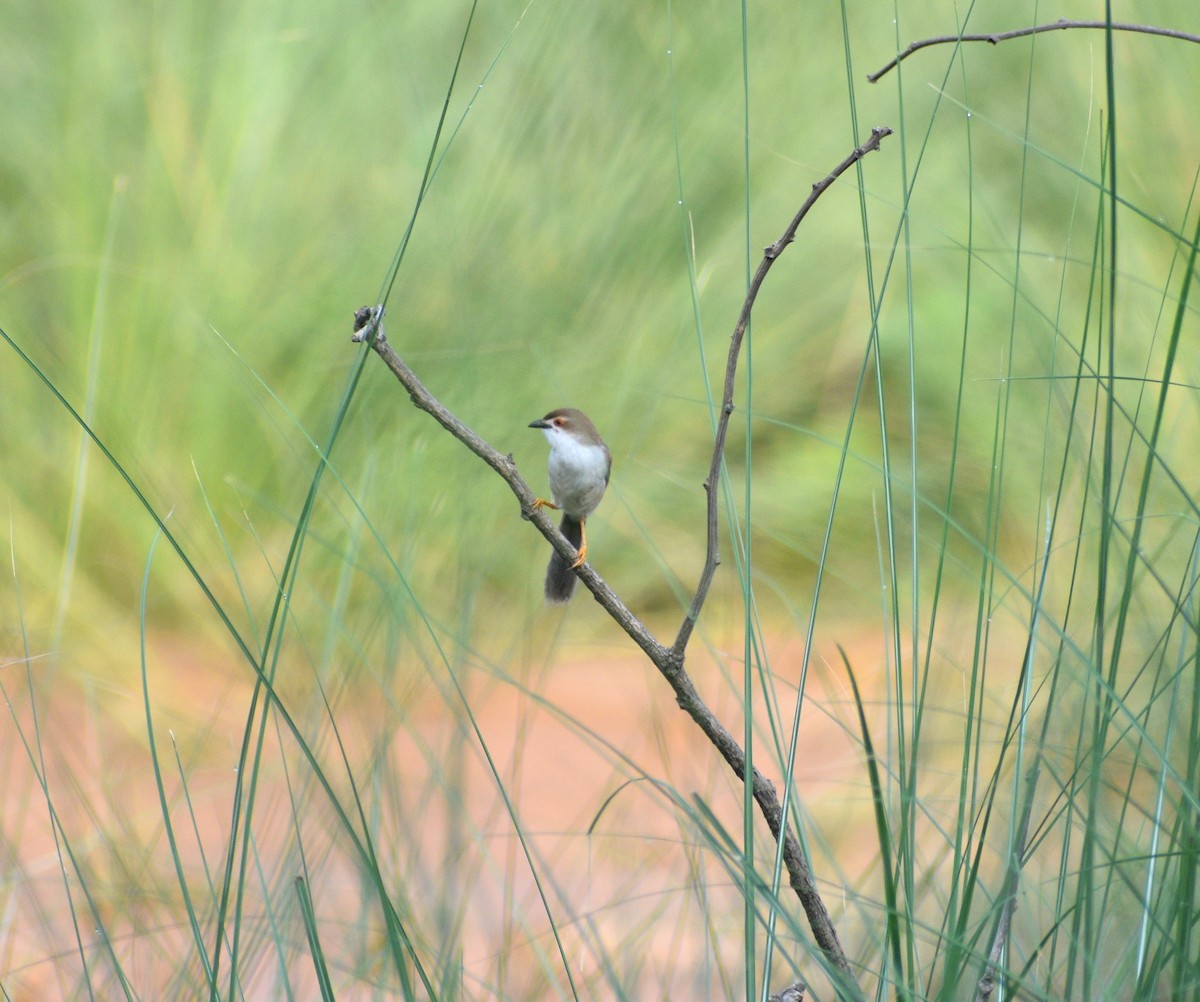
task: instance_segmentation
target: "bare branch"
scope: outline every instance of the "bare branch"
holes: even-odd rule
[[[704,483],[707,499],[707,546],[706,557],[695,595],[673,645],[673,651],[681,660],[708,593],[719,562],[718,487],[729,423],[734,407],[733,401],[735,378],[742,343],[759,290],[769,270],[786,246],[793,242],[799,225],[820,196],[844,172],[870,152],[878,149],[883,138],[893,133],[889,127],[874,128],[869,140],[850,154],[821,181],[813,185],[811,193],[779,239],[767,248],[753,278],[731,338],[726,369],[723,395],[708,475]]]
[[[670,648],[659,642],[586,562],[575,571],[600,604],[651,660],[674,691],[677,704],[693,719],[740,781],[745,777],[746,755],[739,743],[704,703],[684,667],[687,643],[711,585],[718,561],[717,489],[733,398],[737,362],[753,304],[768,270],[786,246],[794,240],[798,226],[821,194],[848,168],[878,146],[891,129],[876,128],[867,143],[856,149],[814,188],[779,240],[764,250],[764,258],[752,282],[731,340],[722,406],[708,479],[708,553],[695,596],[674,644]],[[501,454],[441,404],[389,344],[382,328],[383,305],[362,308],[355,313],[354,342],[367,341],[404,387],[416,407],[431,415],[439,424],[487,464],[506,482],[520,503],[522,517],[531,522],[561,555],[573,558],[575,551],[544,510],[534,508],[535,495],[520,475],[512,456]],[[752,778],[752,794],[775,840],[783,842],[783,857],[790,883],[805,912],[816,943],[830,967],[839,997],[860,1000],[862,995],[796,835],[787,827],[774,784],[755,768]]]
[[[776,842],[783,840],[783,858],[789,877],[789,883],[803,907],[815,940],[842,977],[837,986],[838,997],[857,999],[861,996],[830,915],[820,895],[806,857],[793,831],[785,825],[775,785],[756,768],[753,772],[752,794]],[[680,660],[676,668],[674,661],[668,668],[655,662],[675,692],[678,705],[691,716],[730,767],[740,782],[745,776],[745,753],[735,738],[717,719],[701,698]]]
[[[868,81],[874,83],[893,69],[902,61],[917,51],[931,46],[964,42],[986,42],[993,45],[1003,41],[1054,31],[1078,28],[1083,29],[1108,29],[1110,24],[1102,20],[1075,20],[1061,19],[1055,22],[998,33],[951,35],[938,36],[914,42],[894,59],[879,70],[867,76]],[[1111,27],[1113,31],[1140,33],[1200,43],[1200,35],[1173,29],[1147,25],[1112,22]]]

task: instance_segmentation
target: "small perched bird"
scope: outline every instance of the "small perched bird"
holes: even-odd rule
[[[548,507],[563,511],[560,529],[578,552],[573,563],[553,550],[545,579],[545,595],[548,602],[561,605],[569,600],[574,589],[576,577],[573,571],[585,562],[587,551],[585,524],[587,518],[599,505],[608,484],[611,467],[610,451],[587,416],[577,409],[567,408],[552,411],[539,420],[530,423],[529,427],[542,430],[550,445],[548,472],[553,502],[538,498],[533,508]]]

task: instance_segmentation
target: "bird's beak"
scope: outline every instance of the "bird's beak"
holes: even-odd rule
[[[543,419],[539,419],[532,422],[528,425],[529,428],[538,429],[544,429],[551,427],[550,423]]]

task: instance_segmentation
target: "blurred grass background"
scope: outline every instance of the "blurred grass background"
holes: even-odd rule
[[[783,718],[754,714],[768,752],[783,745],[814,652],[852,651],[891,749],[914,722],[891,707],[932,671],[928,742],[950,748],[919,781],[896,772],[900,800],[954,813],[964,726],[983,713],[971,769],[988,770],[1013,696],[1055,497],[1064,498],[1043,646],[1073,651],[1068,720],[1089,708],[1090,624],[1110,610],[1078,614],[1073,583],[1124,563],[1119,538],[1144,522],[1145,568],[1113,584],[1138,666],[1187,641],[1197,487],[1195,310],[1187,304],[1151,495],[1143,508],[1136,493],[1196,213],[1192,94],[1200,93],[1200,48],[1126,34],[1114,38],[1119,215],[1116,316],[1108,315],[1104,33],[1083,31],[922,52],[874,86],[863,79],[912,39],[958,31],[1004,30],[1061,17],[1103,17],[1096,4],[752,5],[715,4],[639,5],[484,3],[473,14],[435,172],[388,302],[388,338],[446,405],[543,485],[545,443],[525,425],[558,405],[585,408],[614,452],[613,487],[588,532],[594,566],[664,637],[676,627],[703,559],[704,478],[726,348],[751,268],[817,182],[878,124],[898,132],[862,164],[862,205],[853,174],[827,192],[769,278],[757,304],[728,455],[738,510],[752,497],[753,615],[748,614],[731,541],[697,641],[697,668],[737,729],[744,643],[783,692]],[[603,862],[550,853],[544,875],[564,888],[552,907],[599,959],[591,976],[564,977],[535,908],[506,882],[473,900],[478,872],[523,872],[487,845],[509,810],[459,828],[486,742],[467,713],[521,695],[500,720],[511,799],[545,795],[535,716],[603,702],[604,678],[625,678],[635,653],[583,594],[562,617],[539,600],[546,548],[497,479],[411,405],[382,367],[367,358],[311,517],[286,640],[270,640],[269,609],[319,456],[360,355],[349,342],[351,311],[373,301],[410,216],[471,8],[459,4],[79,3],[69,10],[5,9],[0,37],[0,324],[126,468],[252,648],[279,650],[278,693],[323,769],[312,769],[285,730],[263,770],[262,883],[246,913],[240,979],[214,990],[230,997],[311,997],[322,980],[303,964],[292,876],[322,871],[339,994],[432,993],[390,968],[359,868],[380,873],[443,997],[662,997],[681,988],[717,999],[743,990],[737,963],[762,949],[741,930],[736,882],[697,849],[703,824],[678,804],[630,809],[628,826],[649,831],[666,815],[679,886],[612,939],[563,873]],[[156,525],[27,364],[5,347],[0,450],[13,570],[3,601],[9,879],[0,976],[15,997],[53,983],[64,997],[155,997],[166,987],[210,990],[164,850],[141,677],[142,638],[159,756],[168,730],[183,744],[166,788],[204,855],[191,877],[211,890],[234,832],[231,769],[250,721],[255,676],[177,558],[160,545],[142,592]],[[845,682],[831,681],[800,729],[842,721],[822,738],[855,763],[814,803],[801,783],[818,876],[857,898],[840,925],[849,954],[880,977],[962,987],[917,946],[903,979],[883,961],[878,860],[835,844],[839,823],[870,831],[869,797]],[[1130,753],[1139,778],[1172,761],[1182,788],[1195,769],[1196,717],[1159,716],[1192,698],[1131,667],[1149,691],[1124,714],[1161,760]],[[623,727],[577,721],[566,730],[608,765],[560,824],[578,838],[620,778],[666,768]],[[1115,336],[1116,475],[1111,524],[1097,518],[1107,327]],[[372,869],[353,853],[310,773],[323,774],[392,855]],[[739,793],[696,745],[676,789],[721,800],[733,831]],[[1117,3],[1113,17],[1200,32],[1193,3]],[[1095,997],[1087,963],[1059,959],[1029,997]],[[656,735],[679,714],[637,663],[636,711]],[[566,670],[601,688],[582,703],[536,696]],[[628,846],[603,856],[627,904]],[[643,927],[676,943],[665,959],[645,960]],[[815,978],[802,931],[791,929],[793,963]],[[1122,998],[1138,976],[1117,962],[1108,997]],[[923,861],[937,887],[947,860],[934,838]],[[81,887],[95,891],[97,915],[73,924]],[[216,906],[195,908],[211,955]],[[413,836],[434,806],[446,815],[434,835]],[[914,942],[934,919],[908,911]],[[1173,943],[1184,956],[1197,935],[1192,922]],[[1043,933],[1033,901],[1017,912]],[[1103,939],[1097,918],[1078,942]]]

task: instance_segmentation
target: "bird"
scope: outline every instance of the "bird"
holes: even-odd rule
[[[544,588],[545,598],[551,604],[564,604],[571,598],[577,578],[573,571],[585,562],[587,553],[585,519],[594,512],[604,495],[611,473],[611,453],[592,422],[582,411],[571,407],[550,411],[542,418],[530,423],[529,427],[543,431],[549,443],[548,477],[553,501],[537,498],[532,509],[546,507],[563,511],[560,530],[578,552],[573,562],[554,549],[547,569]]]

